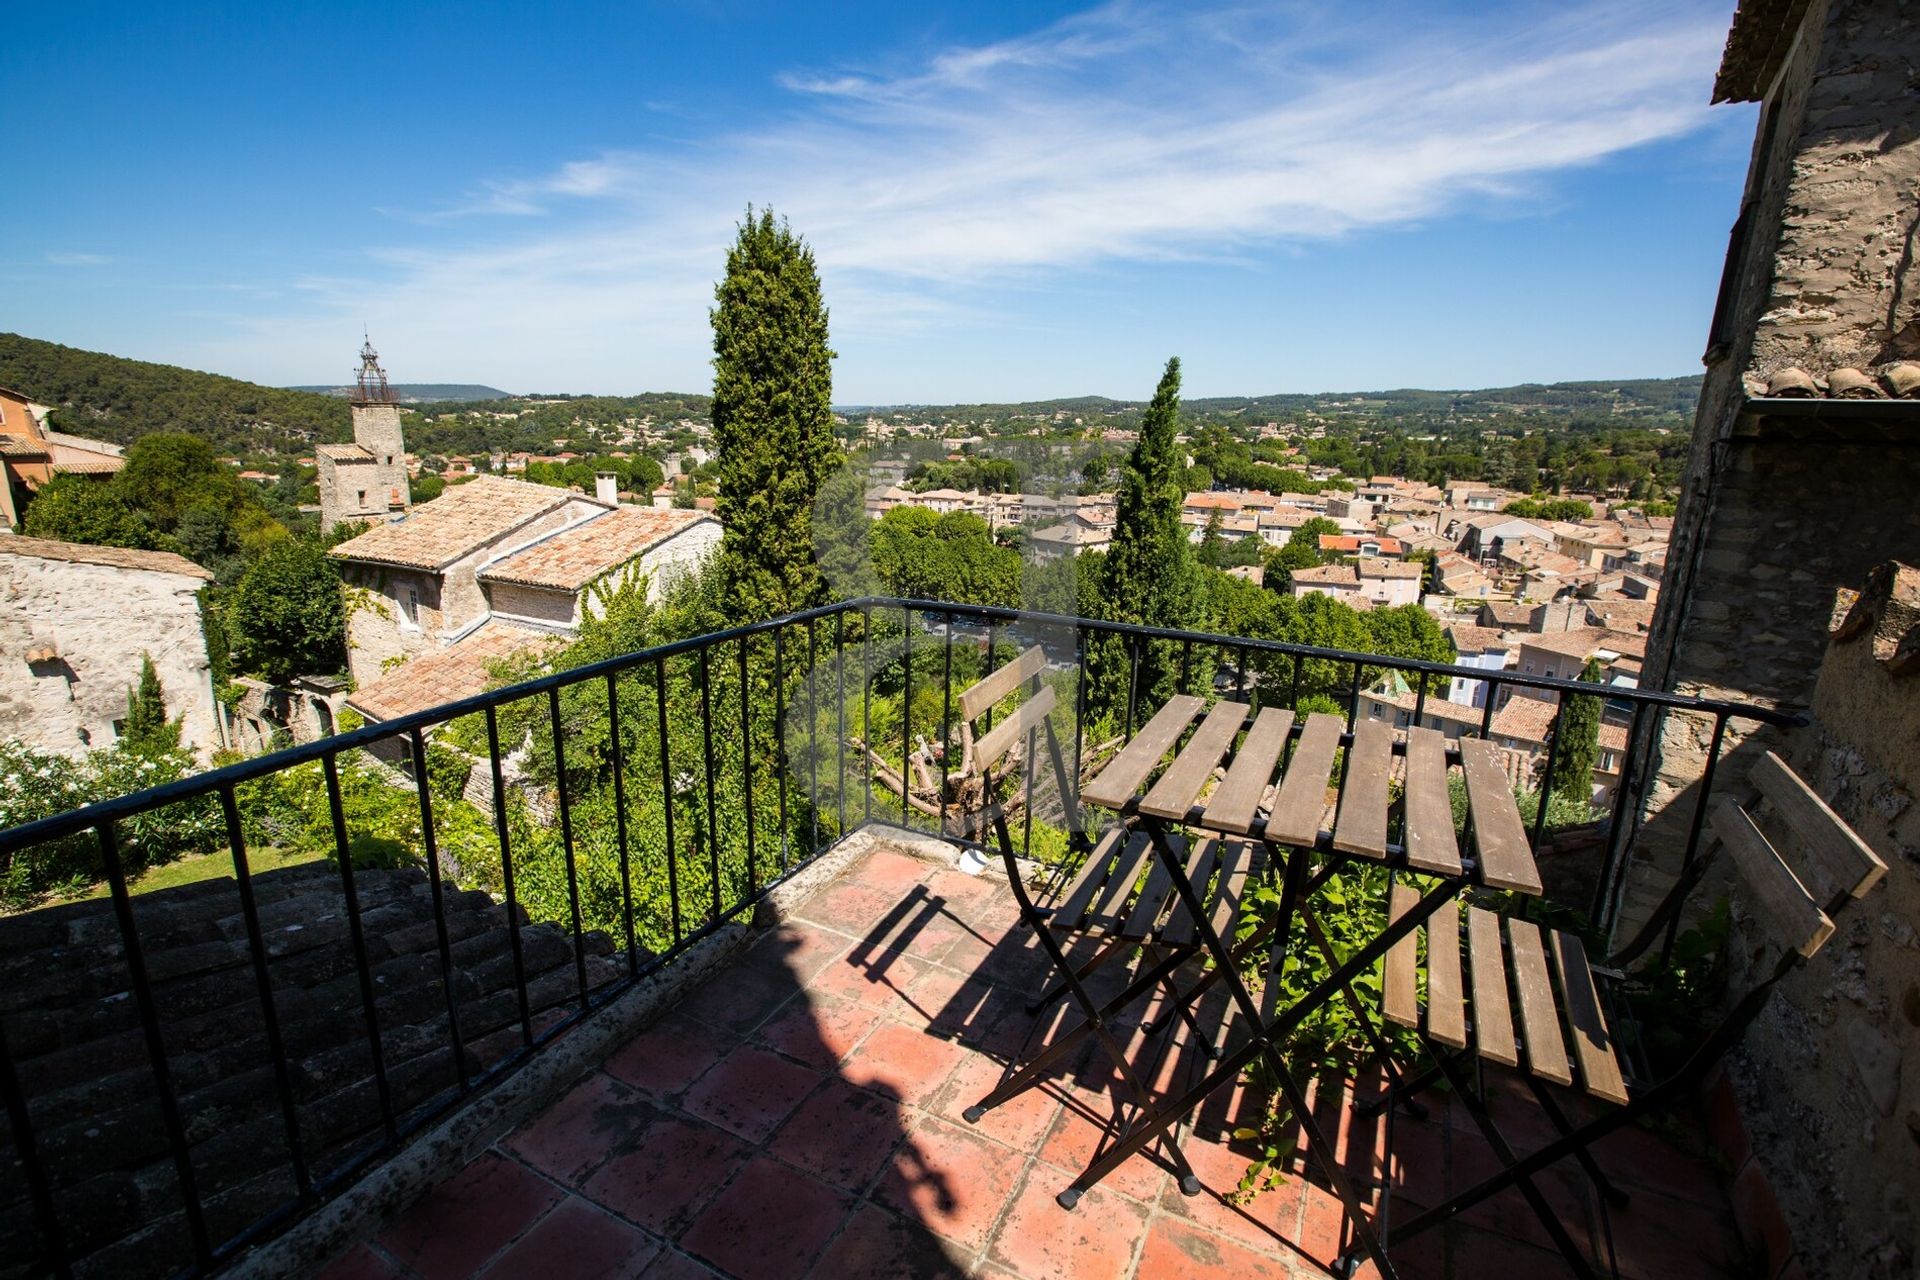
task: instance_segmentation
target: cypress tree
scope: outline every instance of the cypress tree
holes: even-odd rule
[[[725,527],[717,564],[740,624],[823,604],[828,592],[815,558],[812,525],[816,496],[842,456],[832,433],[828,317],[813,256],[801,238],[768,210],[748,210],[728,257],[710,318],[714,330],[715,378],[711,413],[718,454],[717,514]]]
[[[125,729],[121,739],[130,750],[143,753],[170,750],[178,747],[181,730],[179,723],[169,723],[166,714],[164,690],[150,655],[144,654],[137,684],[129,689]]]
[[[1552,745],[1555,795],[1578,802],[1590,802],[1603,706],[1600,696],[1566,694],[1558,731]],[[1582,682],[1598,684],[1602,678],[1598,661],[1590,658],[1578,677]]]
[[[1170,358],[1153,398],[1143,416],[1139,434],[1122,473],[1116,497],[1116,521],[1113,541],[1105,562],[1101,601],[1107,619],[1159,627],[1193,629],[1204,623],[1205,600],[1191,545],[1180,520],[1184,496],[1184,464],[1177,441],[1180,361]],[[1130,661],[1127,644],[1117,638],[1089,646],[1090,702],[1097,712],[1125,714]],[[1180,674],[1180,645],[1171,641],[1143,642],[1135,705],[1145,712],[1176,692]]]

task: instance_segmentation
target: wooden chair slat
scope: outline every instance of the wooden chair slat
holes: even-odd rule
[[[1144,939],[1151,935],[1174,892],[1171,873],[1162,857],[1154,856],[1151,860],[1146,881],[1119,930],[1120,936],[1134,939]],[[1170,844],[1177,854],[1185,852],[1183,840],[1177,834],[1169,837]]]
[[[1376,859],[1385,859],[1393,733],[1384,721],[1365,719],[1355,723],[1334,831],[1333,847],[1340,852]]]
[[[1716,832],[1739,867],[1766,915],[1771,919],[1783,942],[1807,957],[1814,955],[1834,932],[1833,922],[1777,853],[1746,812],[1730,801],[1724,800],[1715,807],[1711,819]]]
[[[1773,752],[1768,751],[1755,763],[1750,776],[1763,795],[1771,801],[1783,821],[1795,832],[1835,890],[1856,898],[1863,897],[1888,872],[1886,862],[1796,773]]]
[[[1085,859],[1052,915],[1050,923],[1058,927],[1069,929],[1078,928],[1087,913],[1095,895],[1106,881],[1116,854],[1122,851],[1122,841],[1130,834],[1125,828],[1115,827],[1107,832]]]
[[[1189,695],[1177,695],[1169,700],[1081,793],[1082,802],[1113,809],[1122,808],[1135,797],[1141,786],[1189,723],[1198,715],[1204,704],[1200,698]]]
[[[1462,871],[1448,786],[1444,735],[1436,729],[1417,727],[1409,730],[1405,790],[1405,842],[1409,867],[1456,878]]]
[[[1029,730],[1036,729],[1055,706],[1057,698],[1054,688],[1047,685],[976,743],[972,767],[982,772],[996,764],[1010,749],[1014,743],[1023,739]]]
[[[1507,918],[1507,936],[1515,983],[1519,998],[1521,1030],[1526,1043],[1528,1070],[1535,1075],[1561,1085],[1572,1085],[1573,1079],[1539,930],[1531,921]]]
[[[1589,1094],[1623,1106],[1630,1100],[1598,996],[1584,948],[1578,937],[1560,930],[1552,930],[1550,940],[1582,1083]]]
[[[1417,1026],[1419,1017],[1416,983],[1418,931],[1417,927],[1390,946],[1385,958],[1383,1013],[1387,1020],[1407,1026]],[[1421,896],[1408,885],[1396,880],[1391,888],[1389,903],[1389,923],[1397,922],[1416,906]]]
[[[1448,902],[1432,914],[1427,921],[1428,965],[1427,1034],[1439,1043],[1463,1049],[1467,1044],[1460,942],[1459,908],[1456,902]]]
[[[958,702],[961,718],[970,722],[978,718],[984,711],[1015,691],[1019,686],[1040,673],[1046,667],[1046,657],[1041,647],[1036,645],[1027,649],[1011,662],[991,673],[961,693]]]
[[[1339,717],[1323,713],[1310,714],[1277,793],[1266,829],[1267,838],[1275,843],[1303,847],[1312,845],[1317,841],[1328,783],[1343,727]]]
[[[1467,909],[1469,974],[1471,985],[1473,1029],[1477,1052],[1480,1056],[1507,1066],[1519,1066],[1519,1057],[1508,996],[1506,974],[1498,917],[1483,909],[1471,906]]]
[[[1460,747],[1468,794],[1470,816],[1481,881],[1491,887],[1539,895],[1542,891],[1540,876],[1510,784],[1498,760],[1496,746],[1483,739],[1461,739]]]
[[[1144,832],[1135,832],[1115,863],[1113,872],[1101,886],[1079,927],[1090,930],[1099,929],[1110,930],[1118,926],[1134,886],[1139,881],[1141,868],[1151,856],[1150,842]]]
[[[1178,821],[1184,818],[1221,759],[1231,747],[1248,711],[1246,704],[1223,700],[1214,706],[1143,800],[1139,811],[1152,816]]]
[[[1246,834],[1253,830],[1257,810],[1291,731],[1295,714],[1290,710],[1268,707],[1262,709],[1234,757],[1222,782],[1209,799],[1202,821],[1205,826],[1218,831]]]
[[[1193,854],[1186,867],[1188,878],[1196,893],[1204,900],[1209,882],[1213,877],[1220,857],[1222,842],[1211,838],[1202,838],[1195,842]],[[1195,945],[1197,929],[1184,901],[1176,897],[1173,901],[1168,921],[1161,931],[1161,941],[1172,946]]]

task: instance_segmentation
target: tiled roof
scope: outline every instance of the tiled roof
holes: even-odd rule
[[[322,444],[315,449],[316,455],[331,458],[337,461],[371,461],[373,457],[372,453],[359,444]]]
[[[1406,562],[1376,557],[1362,557],[1359,561],[1358,570],[1360,578],[1387,579],[1407,579],[1418,580],[1424,572],[1424,565],[1419,562]]]
[[[1542,745],[1558,708],[1556,701],[1551,698],[1532,697],[1521,691],[1516,691],[1505,707],[1496,712],[1490,727],[1490,736],[1496,739],[1505,738]]]
[[[1448,625],[1446,629],[1459,653],[1481,653],[1499,650],[1509,650],[1515,647],[1502,630],[1464,622],[1456,622]]]
[[[125,461],[122,457],[101,456],[96,458],[65,457],[55,460],[52,464],[52,468],[56,473],[86,475],[101,474],[114,474],[124,469]]]
[[[542,512],[583,497],[568,490],[497,477],[486,476],[458,486],[449,486],[441,496],[418,506],[403,521],[381,524],[331,550],[332,555],[344,559],[436,570]]]
[[[540,650],[558,641],[552,633],[513,626],[495,619],[489,621],[447,649],[411,659],[349,696],[348,704],[374,720],[388,721],[486,691],[492,680],[487,663],[530,650]]]
[[[210,572],[182,556],[169,552],[98,546],[62,541],[11,535],[0,538],[0,554],[32,558],[174,574],[208,580],[214,577]]]
[[[1340,564],[1307,567],[1293,571],[1292,580],[1295,584],[1354,586],[1358,584],[1358,575],[1352,566]]]
[[[1534,634],[1523,637],[1522,643],[1528,647],[1578,659],[1583,661],[1599,650],[1606,650],[1628,656],[1644,657],[1646,636],[1597,628],[1580,628],[1566,631]]]
[[[647,508],[624,506],[563,530],[486,567],[478,576],[484,580],[575,590],[696,524],[718,522],[707,514],[693,510]]]
[[[0,435],[0,456],[38,459],[49,456],[46,446],[35,440],[26,437],[6,435]]]

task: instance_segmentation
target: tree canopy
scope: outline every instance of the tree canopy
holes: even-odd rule
[[[234,669],[279,683],[301,674],[338,672],[346,665],[344,593],[336,569],[320,543],[306,539],[286,539],[264,552],[241,577],[226,610]]]
[[[714,332],[715,374],[712,414],[719,461],[716,512],[725,529],[717,561],[736,602],[736,622],[749,622],[815,606],[825,598],[824,581],[814,557],[812,522],[815,497],[842,457],[832,426],[828,317],[813,256],[801,238],[768,210],[749,210],[729,253],[711,317]]]

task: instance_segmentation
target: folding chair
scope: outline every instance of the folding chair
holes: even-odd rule
[[[1833,916],[1883,878],[1887,865],[1784,763],[1770,751],[1757,762],[1750,779],[1770,808],[1779,842],[1768,839],[1748,808],[1724,799],[1711,815],[1718,842],[1672,890],[1645,928],[1605,966],[1591,966],[1579,937],[1468,905],[1463,936],[1459,911],[1443,910],[1426,921],[1426,1018],[1420,1016],[1417,943],[1408,934],[1387,955],[1383,995],[1384,1017],[1417,1030],[1434,1065],[1373,1099],[1372,1109],[1445,1080],[1459,1096],[1502,1165],[1500,1171],[1387,1233],[1391,1179],[1375,1218],[1379,1236],[1390,1249],[1509,1188],[1519,1189],[1578,1276],[1596,1275],[1534,1182],[1534,1175],[1572,1155],[1608,1201],[1621,1206],[1627,1199],[1605,1176],[1588,1148],[1611,1132],[1696,1093],[1711,1069],[1741,1038],[1779,981],[1819,951],[1834,931]],[[1618,1053],[1610,1025],[1630,1024],[1635,979],[1617,966],[1643,954],[1701,880],[1707,863],[1724,849],[1740,872],[1781,953],[1678,1067],[1655,1079],[1652,1065]],[[1522,1157],[1496,1127],[1472,1078],[1475,1058],[1519,1069],[1524,1049],[1524,1078],[1560,1136]],[[1547,1086],[1577,1087],[1606,1109],[1583,1124],[1572,1123]],[[1389,909],[1395,919],[1412,907],[1413,894],[1396,884]],[[1361,1259],[1350,1251],[1335,1272],[1350,1275]],[[1800,853],[1791,864],[1780,853],[1798,844]]]
[[[1026,740],[1029,768],[1036,760],[1037,739],[1042,733],[1073,827],[1078,804],[1070,789],[1050,716],[1055,704],[1055,691],[1038,683],[1045,656],[1037,646],[960,695],[961,716],[970,724],[1025,686],[1032,692],[1024,703],[976,740],[971,758],[1017,905],[1053,964],[1055,982],[1027,1007],[1035,1014],[1064,994],[1078,1007],[1082,1021],[1025,1061],[1016,1064],[996,1087],[963,1114],[971,1124],[1002,1103],[1036,1085],[1089,1038],[1096,1040],[1118,1073],[1134,1106],[1145,1107],[1150,1098],[1138,1064],[1131,1061],[1112,1024],[1121,1011],[1160,988],[1205,1050],[1211,1049],[1178,993],[1174,975],[1201,949],[1195,920],[1176,897],[1166,868],[1151,858],[1149,838],[1125,822],[1112,827],[1092,846],[1069,881],[1041,907],[1029,893],[1010,838],[999,790],[1007,778],[995,770],[1016,741]],[[1231,929],[1257,848],[1255,842],[1204,839],[1183,850],[1185,868],[1194,884],[1213,886],[1207,913],[1215,929]],[[1120,957],[1144,961],[1119,994],[1098,1002],[1085,985],[1095,971]],[[1169,1133],[1160,1142],[1187,1195],[1199,1194],[1200,1185]],[[1066,949],[1083,940],[1093,943],[1093,955],[1077,965]]]

